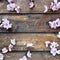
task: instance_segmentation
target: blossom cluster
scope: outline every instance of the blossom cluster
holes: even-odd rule
[[[20,6],[17,6],[16,2],[15,4],[13,0],[8,0],[9,5],[8,3],[7,8],[7,10],[10,11],[16,11],[18,14],[20,11]]]
[[[60,2],[57,1],[59,0],[53,0],[55,1],[51,2],[50,9],[53,11],[58,11],[60,8]]]
[[[50,10],[52,10],[54,12],[59,10],[60,8],[60,2],[57,0],[52,0],[54,1],[50,2],[50,8],[49,6]],[[46,5],[44,5],[44,12],[45,14],[48,10],[48,6]]]
[[[56,54],[60,54],[60,50],[59,50],[56,48],[60,45],[56,42],[54,42],[46,41],[45,43],[47,48],[48,47],[50,48],[50,52],[54,57]]]
[[[11,41],[8,47],[6,48],[7,47],[2,48],[2,53],[0,53],[0,60],[3,60],[4,59],[4,55],[3,54],[7,53],[9,50],[11,53],[12,49],[16,43],[16,40],[15,39],[11,39]]]
[[[51,28],[57,29],[55,28],[60,27],[60,19],[58,18],[54,21],[50,21],[48,22]]]
[[[4,18],[5,19],[2,19],[1,23],[0,21],[1,25],[0,23],[0,28],[4,28],[8,30],[8,29],[12,28],[12,25],[9,20]]]

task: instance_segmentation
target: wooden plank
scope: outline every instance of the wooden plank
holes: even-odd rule
[[[38,14],[36,15],[13,15],[15,16],[11,15],[3,15],[1,16],[0,14],[0,20],[3,18],[7,18],[12,22],[13,26],[11,33],[12,32],[56,32],[60,31],[60,28],[55,29],[51,29],[48,24],[49,19],[50,20],[54,20],[58,18],[60,18],[60,14],[56,14],[48,15],[50,14],[43,15],[45,14],[40,15],[42,14]],[[9,31],[1,30],[0,28],[0,32],[7,32]]]
[[[27,50],[27,48],[25,44],[32,43],[33,43],[34,47],[34,48],[30,50],[34,51],[49,51],[51,49],[46,48],[45,45],[45,41],[49,40],[49,41],[53,42],[54,41],[58,43],[60,46],[60,39],[59,40],[55,34],[0,34],[0,51],[3,47],[7,47],[10,43],[10,39],[16,39],[16,45],[13,50],[18,51]],[[60,49],[60,47],[59,45],[58,49]]]
[[[47,5],[49,7],[50,6],[50,2],[54,0],[41,0],[43,1],[39,0],[34,0],[35,2],[34,1],[35,5],[35,8],[33,10],[29,9],[29,4],[28,6],[29,0],[14,0],[16,4],[20,6],[21,8],[21,12],[19,13],[43,13],[44,9],[44,5]],[[8,12],[6,8],[7,4],[8,4],[6,0],[4,0],[4,1],[0,3],[0,13],[16,13],[14,12]],[[55,12],[49,11],[47,12],[49,13],[53,13]],[[60,12],[60,11],[59,10],[59,12]]]
[[[56,55],[54,58],[50,53],[42,52],[36,52],[38,53],[32,52],[32,58],[30,59],[28,57],[28,60],[40,60],[40,59],[43,60],[60,60],[60,55]],[[3,60],[19,60],[19,58],[21,58],[26,54],[22,52],[17,52],[15,53],[9,53],[5,55],[5,59]],[[42,57],[43,55],[43,59]]]

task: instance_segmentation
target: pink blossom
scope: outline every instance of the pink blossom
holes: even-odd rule
[[[4,47],[2,50],[2,53],[7,53],[8,51],[8,49]]]
[[[6,19],[2,19],[2,24],[0,26],[2,28],[6,28],[7,29],[12,28],[12,24],[9,23],[11,22]]]
[[[55,42],[52,42],[50,46],[50,48],[55,48],[59,46],[59,44]]]
[[[7,10],[10,11],[14,11],[14,10],[16,6],[16,4],[15,3],[11,3],[7,5]]]
[[[57,49],[56,48],[52,48],[50,51],[50,52],[54,57],[56,55]]]
[[[29,8],[32,9],[34,6],[34,2],[31,1],[29,4]]]
[[[13,45],[11,44],[10,43],[8,47],[9,51],[12,51]]]
[[[53,11],[58,11],[60,8],[60,2],[57,1],[59,0],[53,0],[55,1],[51,2],[50,9]]]
[[[54,21],[49,21],[49,23],[50,27],[56,29],[58,27],[60,27],[60,19],[58,18]]]

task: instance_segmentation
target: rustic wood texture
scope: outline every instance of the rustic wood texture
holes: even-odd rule
[[[16,45],[13,50],[18,51],[22,51],[23,49],[23,51],[27,50],[26,44],[31,43],[33,43],[34,46],[35,47],[30,50],[34,51],[49,51],[50,49],[45,47],[45,41],[48,41],[46,40],[53,42],[54,41],[58,43],[60,45],[60,38],[59,40],[55,34],[0,34],[0,51],[4,46],[7,47],[10,43],[10,39],[16,39]],[[60,49],[60,47],[59,45],[58,49]]]
[[[50,2],[54,0],[41,0],[43,1],[39,0],[34,0],[35,2],[34,1],[35,5],[36,6],[32,9],[33,10],[29,9],[29,4],[28,6],[29,0],[14,0],[16,4],[20,6],[21,8],[21,12],[19,13],[43,13],[44,9],[44,5],[47,5],[49,7],[50,6]],[[17,13],[15,12],[8,12],[6,7],[8,3],[6,0],[3,0],[3,2],[0,2],[0,13]],[[49,10],[48,13],[59,13],[57,12],[53,12]],[[59,10],[59,12],[60,12],[60,11]]]
[[[11,15],[0,15],[0,20],[4,18],[6,18],[10,20],[13,25],[12,31],[10,32],[56,32],[56,34],[59,30],[60,32],[60,28],[55,29],[51,29],[49,25],[48,26],[48,21],[58,19],[56,18],[60,18],[60,14],[49,14],[51,15],[47,14],[46,15],[42,14],[33,15],[29,14],[31,15],[13,15],[15,16]],[[0,32],[8,32],[8,31],[1,29],[0,28]]]
[[[50,53],[42,52],[35,52],[37,53],[33,52],[32,53],[32,58],[31,59],[27,58],[29,59],[27,60],[60,60],[60,55],[56,55],[54,58]],[[19,60],[19,58],[21,58],[26,54],[23,52],[19,52],[21,53],[16,52],[18,53],[9,53],[5,55],[5,59],[3,60]],[[42,56],[43,56],[43,57],[42,58]]]

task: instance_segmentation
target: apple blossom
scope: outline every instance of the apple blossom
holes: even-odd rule
[[[8,49],[4,47],[2,50],[2,53],[7,53],[8,51]]]

